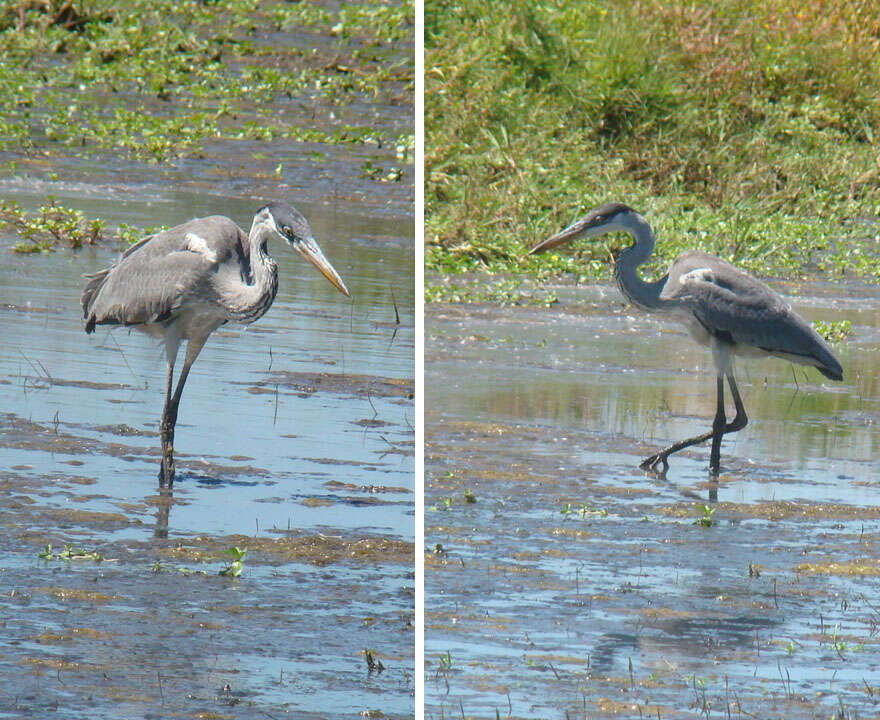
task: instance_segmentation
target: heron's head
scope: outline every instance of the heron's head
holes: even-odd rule
[[[269,203],[258,211],[256,219],[267,224],[296,251],[318,269],[331,284],[347,297],[351,296],[340,276],[325,256],[314,238],[310,227],[307,221],[301,213],[286,203],[275,201]]]
[[[613,202],[604,204],[594,209],[582,218],[556,234],[540,243],[531,249],[528,254],[536,254],[546,251],[563,243],[579,238],[590,238],[616,231],[627,230],[633,217],[641,218],[633,209],[623,203]]]

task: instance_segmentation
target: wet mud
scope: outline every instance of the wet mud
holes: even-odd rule
[[[715,402],[711,357],[674,325],[661,324],[624,306],[614,288],[557,288],[561,301],[549,308],[429,305],[426,322],[426,717],[522,718],[873,717],[880,708],[880,585],[876,560],[880,553],[880,396],[877,349],[880,332],[880,295],[871,287],[818,285],[798,288],[792,304],[809,319],[850,319],[854,335],[838,349],[847,379],[839,385],[781,361],[740,362],[737,373],[751,424],[722,445],[722,473],[716,482],[708,474],[708,447],[696,447],[671,458],[667,478],[650,477],[638,468],[640,460],[672,441],[710,428]]]

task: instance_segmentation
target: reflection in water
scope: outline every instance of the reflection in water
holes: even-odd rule
[[[173,495],[173,490],[171,486],[159,487],[159,494],[156,498],[156,521],[154,531],[154,537],[164,539],[168,537],[168,532],[170,511],[174,502]]]

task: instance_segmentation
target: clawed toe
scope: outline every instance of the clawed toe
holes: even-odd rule
[[[658,453],[643,460],[639,467],[644,470],[655,476],[660,477],[664,476],[669,468],[666,453]],[[662,465],[662,469],[658,470],[658,466]]]

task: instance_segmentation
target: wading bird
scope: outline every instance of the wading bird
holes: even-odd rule
[[[272,202],[257,210],[247,236],[229,217],[217,216],[195,219],[142,240],[127,250],[113,266],[90,275],[81,299],[86,333],[92,333],[97,325],[118,325],[134,327],[164,342],[167,362],[165,398],[160,428],[162,455],[159,477],[161,486],[172,486],[174,475],[173,442],[180,398],[190,369],[211,333],[226,322],[249,324],[260,318],[273,303],[278,289],[278,264],[266,253],[269,238],[280,237],[311,263],[343,294],[350,297],[347,288],[316,242],[306,219],[297,210],[282,202]],[[173,393],[173,372],[179,346],[183,339],[187,341],[184,363]]]
[[[711,431],[676,443],[643,461],[639,466],[654,473],[661,464],[663,474],[668,468],[668,455],[712,438],[710,469],[714,475],[719,471],[722,435],[742,430],[748,420],[733,373],[733,357],[777,356],[798,364],[813,366],[828,379],[842,381],[842,368],[826,342],[775,292],[765,284],[717,257],[698,251],[685,252],[674,260],[665,276],[654,282],[642,281],[636,269],[648,260],[655,245],[654,235],[647,221],[633,209],[621,203],[607,203],[593,210],[581,219],[534,247],[529,254],[539,253],[580,237],[588,238],[618,231],[630,234],[635,242],[620,252],[615,262],[614,277],[623,295],[635,306],[683,322],[696,341],[711,348],[717,377],[717,408]],[[723,380],[726,376],[737,412],[734,419],[726,423]]]

